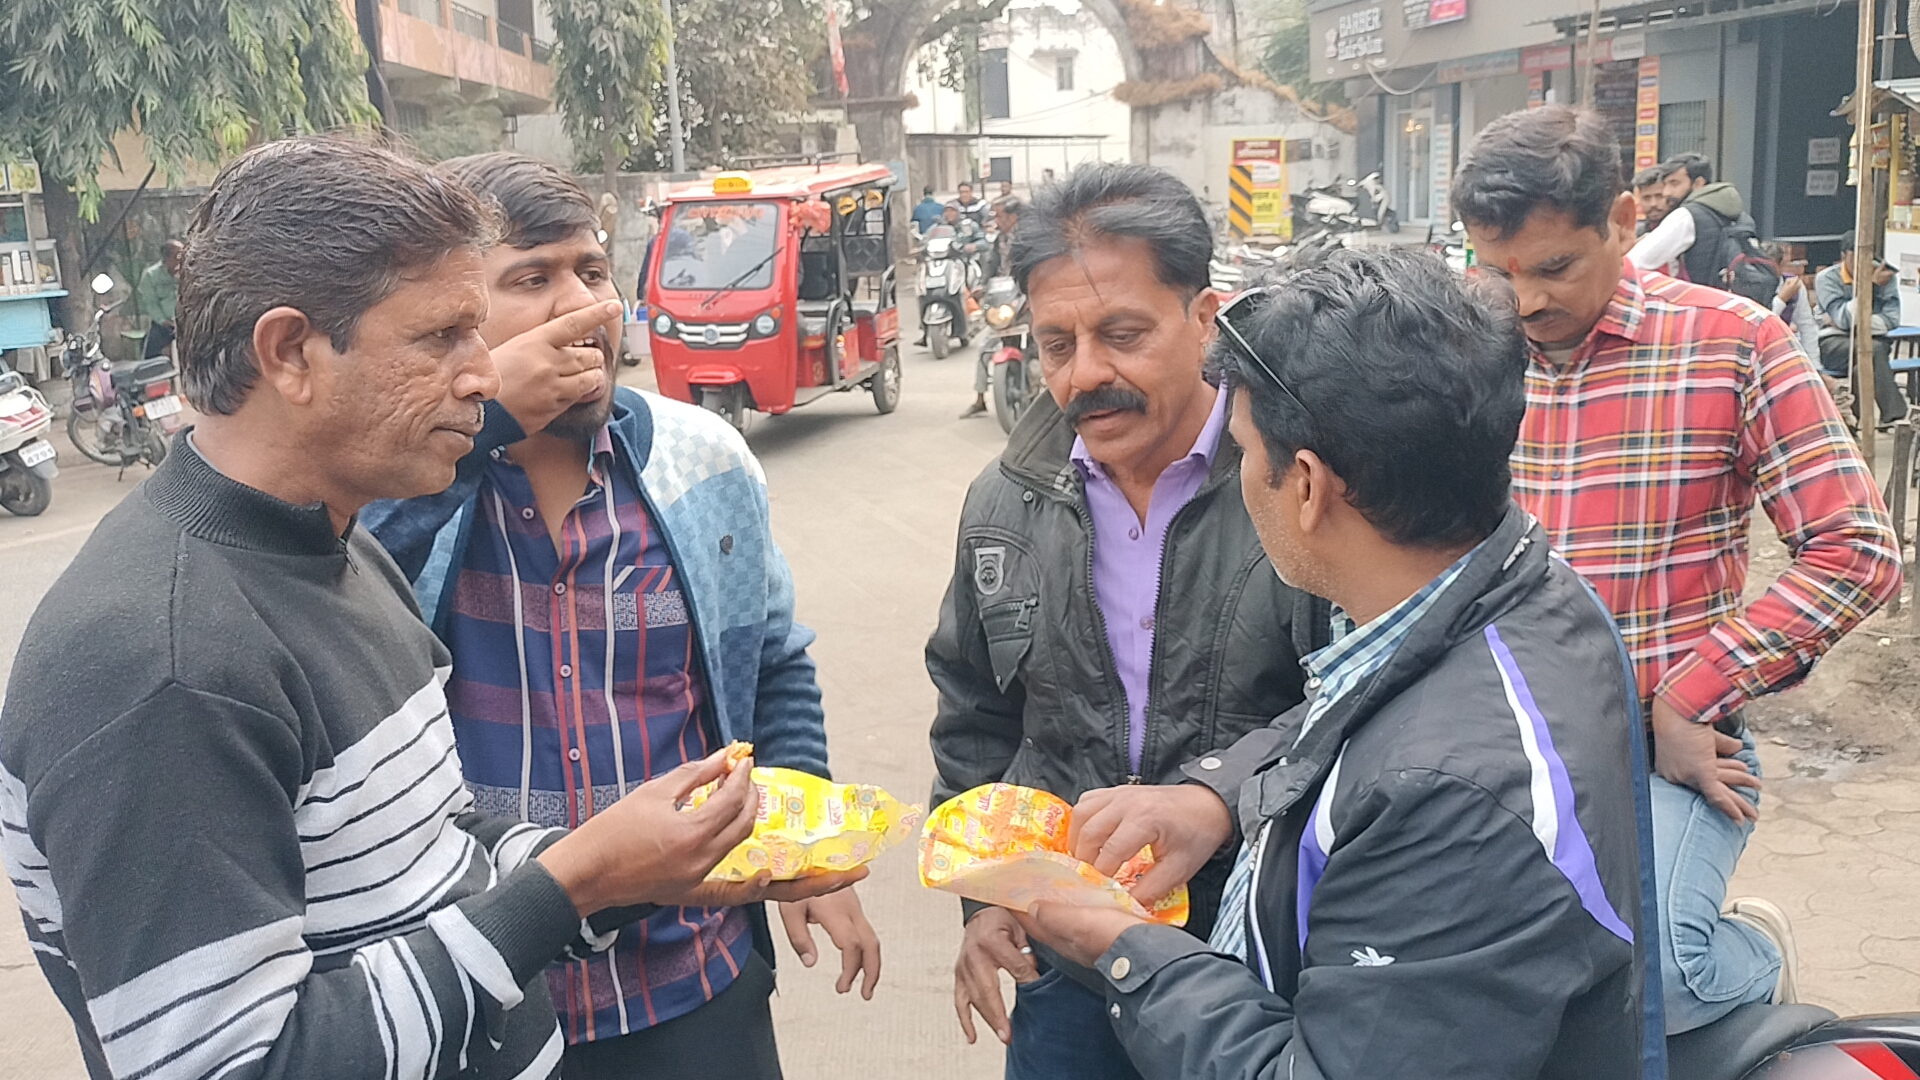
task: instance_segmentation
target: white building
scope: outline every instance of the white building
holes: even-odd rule
[[[982,27],[980,71],[984,117],[976,124],[969,121],[962,92],[939,85],[938,74],[946,59],[942,42],[926,46],[909,66],[907,88],[920,102],[904,114],[915,188],[929,183],[944,193],[968,175],[1010,180],[1023,190],[1041,182],[1045,169],[1060,175],[1083,161],[1128,158],[1130,110],[1111,95],[1125,78],[1121,57],[1113,38],[1078,0],[1014,0],[999,20]]]

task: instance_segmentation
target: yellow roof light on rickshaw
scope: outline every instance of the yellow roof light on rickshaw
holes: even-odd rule
[[[712,183],[712,191],[716,194],[747,194],[753,192],[753,180],[748,174],[741,172],[724,172],[716,175]]]
[[[851,215],[858,208],[858,203],[855,197],[849,194],[841,197],[837,204],[838,213],[843,216]]]
[[[884,203],[885,197],[884,191],[879,189],[870,189],[865,194],[865,201],[867,208],[871,209],[879,207]]]

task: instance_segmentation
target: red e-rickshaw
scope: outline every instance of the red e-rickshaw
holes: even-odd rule
[[[880,414],[893,412],[899,401],[898,315],[888,209],[895,178],[883,164],[814,164],[722,174],[669,191],[650,258],[647,293],[653,361],[661,393],[717,411],[743,431],[753,411],[779,414],[831,392],[867,387]]]

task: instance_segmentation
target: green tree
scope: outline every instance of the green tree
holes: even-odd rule
[[[1314,51],[1305,0],[1269,0],[1265,14],[1272,31],[1267,48],[1260,61],[1261,70],[1278,84],[1292,88],[1302,99],[1327,106],[1346,105],[1344,85],[1341,81],[1315,82],[1312,76]]]
[[[340,0],[8,0],[0,9],[0,141],[0,152],[37,158],[49,188],[77,193],[81,215],[93,218],[103,197],[96,178],[105,160],[117,160],[112,141],[121,131],[136,130],[162,177],[177,183],[190,161],[214,162],[258,140],[373,121],[364,81],[367,60]]]
[[[556,101],[581,170],[599,169],[608,192],[616,192],[615,175],[627,158],[655,141],[656,92],[662,81],[665,63],[665,16],[660,0],[547,0],[556,39],[550,63],[554,72]]]
[[[726,163],[741,156],[776,150],[780,125],[806,110],[815,89],[811,65],[825,48],[824,15],[818,0],[676,0],[674,12],[676,50],[690,147],[701,147],[714,164]]]

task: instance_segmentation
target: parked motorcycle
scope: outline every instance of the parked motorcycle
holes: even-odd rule
[[[970,342],[977,327],[979,307],[971,301],[971,288],[978,283],[979,270],[973,252],[957,250],[953,228],[939,224],[928,230],[920,260],[920,320],[924,335],[936,359],[946,359],[956,341],[963,346]]]
[[[142,360],[115,362],[106,357],[101,346],[100,321],[121,302],[97,307],[89,326],[82,333],[69,335],[61,348],[62,365],[73,391],[67,429],[70,440],[86,457],[103,464],[123,468],[142,461],[156,467],[168,454],[168,439],[181,425],[184,405],[172,386],[178,372],[172,359],[164,355]],[[96,295],[105,296],[115,285],[109,276],[101,273],[90,285]]]
[[[52,426],[53,413],[44,396],[27,382],[24,376],[0,363],[0,506],[18,516],[37,516],[51,505],[52,481],[57,475],[56,450],[43,436]]]
[[[983,303],[987,323],[992,332],[980,349],[988,364],[995,415],[1003,430],[1010,433],[1021,416],[1046,389],[1040,370],[1037,347],[1030,332],[1030,314],[1026,297],[1021,293],[1012,277],[995,277],[987,285]]]
[[[1470,264],[1467,240],[1464,224],[1456,220],[1448,230],[1442,232],[1437,224],[1429,226],[1428,250],[1447,263],[1448,267],[1457,273],[1464,273]]]
[[[1838,1018],[1830,1011],[1813,1005],[1742,1005],[1714,1024],[1667,1038],[1669,1080],[1906,1080],[1920,1076],[1920,1013]]]

